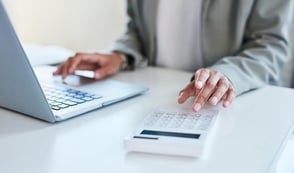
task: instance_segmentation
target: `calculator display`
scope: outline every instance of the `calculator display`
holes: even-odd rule
[[[148,135],[154,135],[161,136],[176,137],[188,138],[199,139],[200,135],[200,134],[185,133],[171,132],[158,131],[148,130],[144,130],[139,134]]]

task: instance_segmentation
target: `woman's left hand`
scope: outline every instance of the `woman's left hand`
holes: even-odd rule
[[[225,75],[217,71],[204,68],[197,70],[195,74],[195,79],[182,90],[181,89],[180,94],[178,98],[178,103],[183,104],[189,97],[193,96],[197,96],[192,106],[192,109],[197,112],[198,111],[203,107],[206,102],[208,102],[212,105],[216,105],[218,103],[222,100],[223,100],[223,107],[228,107],[232,102],[235,97],[235,94],[234,89],[232,85]]]

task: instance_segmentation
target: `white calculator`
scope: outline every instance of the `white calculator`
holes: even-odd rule
[[[124,142],[126,150],[130,151],[152,153],[159,154],[176,155],[194,157],[198,157],[202,154],[209,136],[215,123],[219,113],[219,111],[214,109],[204,109],[199,112],[193,112],[191,108],[184,108],[164,107],[162,108],[158,108],[147,115],[137,130],[132,134],[127,137]]]

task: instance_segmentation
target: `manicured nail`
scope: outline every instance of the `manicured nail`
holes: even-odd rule
[[[196,84],[198,88],[202,88],[203,84],[201,81],[198,81]]]
[[[230,102],[229,101],[225,101],[224,103],[224,107],[228,107],[230,104]]]
[[[216,96],[213,96],[210,100],[213,105],[216,105],[218,100]]]
[[[198,103],[194,105],[194,109],[197,113],[201,108],[201,105]]]
[[[179,95],[180,98],[183,94],[183,92],[180,92]]]

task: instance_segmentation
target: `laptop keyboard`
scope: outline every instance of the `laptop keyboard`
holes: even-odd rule
[[[83,92],[78,90],[60,87],[52,86],[48,85],[44,84],[46,85],[42,85],[45,95],[51,108],[52,109],[57,111],[63,109],[80,104],[91,101],[93,100],[102,98],[103,97],[95,94],[92,94],[87,92]]]

